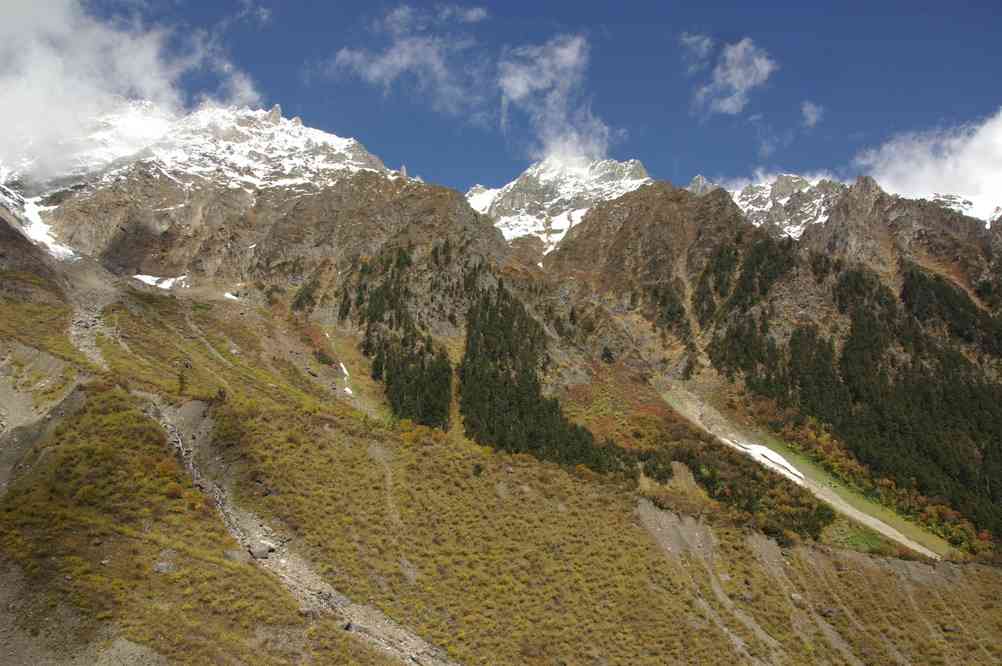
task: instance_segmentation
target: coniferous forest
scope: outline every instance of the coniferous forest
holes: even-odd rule
[[[707,436],[683,426],[684,437],[663,430],[652,450],[626,450],[610,440],[600,444],[589,430],[566,419],[557,399],[543,396],[538,373],[546,363],[544,330],[518,299],[501,287],[494,291],[483,293],[469,312],[466,351],[460,371],[461,409],[468,435],[477,441],[509,452],[524,453],[564,465],[583,465],[597,472],[624,472],[633,475],[639,464],[648,476],[664,484],[672,478],[671,461],[686,463],[709,496],[727,506],[740,524],[752,524],[772,535],[784,539],[792,533],[815,539],[834,518],[831,509],[801,488]]]
[[[495,290],[482,294],[470,310],[467,322],[466,350],[460,370],[461,408],[467,433],[473,439],[506,451],[530,453],[543,459],[569,465],[582,464],[598,471],[610,467],[611,449],[595,445],[594,437],[586,428],[572,423],[564,416],[556,399],[543,396],[538,373],[545,361],[545,337],[541,325],[526,312],[525,307],[501,286]]]
[[[832,291],[839,311],[850,318],[850,331],[841,348],[810,325],[795,328],[787,344],[779,346],[771,334],[768,312],[746,315],[731,322],[729,329],[715,339],[710,349],[713,364],[728,375],[742,374],[749,389],[821,420],[876,477],[890,478],[902,492],[917,491],[934,503],[947,504],[972,520],[978,528],[1002,533],[1002,488],[992,481],[1002,478],[1002,386],[987,381],[963,351],[964,344],[998,357],[1001,320],[980,310],[963,291],[913,265],[907,265],[899,299],[871,273],[862,269],[844,269],[833,275]],[[744,275],[758,270],[759,264],[745,262],[738,285],[758,283],[762,279]],[[833,267],[817,259],[811,268],[822,280]],[[744,302],[746,298],[734,294],[731,301]],[[948,335],[931,335],[940,329]]]

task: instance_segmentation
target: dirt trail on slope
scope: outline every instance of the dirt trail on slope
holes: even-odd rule
[[[679,381],[670,381],[657,388],[663,392],[670,392],[673,398],[672,404],[680,414],[705,431],[726,443],[730,440],[744,441],[765,446],[765,444],[736,426],[716,409],[696,394],[686,388]],[[805,476],[803,486],[820,499],[845,516],[876,531],[886,537],[924,556],[934,560],[941,560],[940,556],[929,549],[909,538],[887,523],[850,505],[830,488],[820,484]],[[791,461],[791,466],[796,467]]]
[[[104,370],[108,369],[106,361],[103,357],[97,344],[98,334],[117,340],[127,349],[123,341],[119,340],[117,332],[103,321],[102,315],[103,309],[118,299],[119,294],[114,277],[90,258],[83,258],[64,264],[67,277],[65,286],[73,311],[69,332],[71,343],[84,354],[91,363]]]
[[[208,414],[208,404],[193,400],[178,408],[167,404],[156,396],[142,394],[150,403],[150,413],[167,431],[169,441],[191,475],[196,486],[214,499],[226,527],[246,552],[250,554],[258,565],[274,574],[296,598],[305,612],[317,614],[333,614],[339,617],[345,629],[384,653],[405,663],[432,666],[459,666],[447,658],[443,652],[396,623],[377,609],[353,602],[331,586],[302,558],[291,549],[289,539],[234,503],[230,491],[209,475],[203,474],[199,461],[212,457],[211,444],[212,421]],[[221,464],[217,456],[215,462],[217,466]]]

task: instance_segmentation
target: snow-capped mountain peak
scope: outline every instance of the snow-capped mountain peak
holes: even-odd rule
[[[0,170],[4,182],[20,179],[35,189],[92,179],[96,176],[113,177],[118,170],[137,161],[153,161],[164,171],[173,175],[211,178],[238,187],[288,186],[310,183],[321,186],[347,174],[362,170],[392,173],[357,141],[304,126],[299,118],[286,119],[277,105],[269,111],[206,105],[189,114],[177,115],[148,102],[126,102],[113,112],[95,119],[90,132],[63,145],[67,158],[61,161],[69,166],[54,174],[45,164],[26,160]]]
[[[548,158],[532,165],[515,180],[500,188],[492,189],[477,184],[466,193],[467,200],[474,209],[492,218],[508,241],[523,236],[537,236],[543,241],[545,253],[551,251],[572,226],[580,222],[589,209],[597,203],[617,198],[646,184],[652,182],[643,165],[637,160],[619,161],[608,159],[589,161]]]

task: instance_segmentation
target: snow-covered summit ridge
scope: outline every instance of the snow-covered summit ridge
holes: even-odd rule
[[[101,176],[108,176],[137,161],[153,161],[167,173],[208,177],[239,186],[267,187],[308,183],[325,185],[348,173],[367,170],[390,174],[385,166],[355,139],[345,138],[304,126],[299,118],[286,119],[277,105],[269,111],[206,105],[189,114],[175,114],[147,102],[126,102],[113,112],[95,119],[90,132],[64,145],[72,167],[63,173],[45,174],[41,165],[30,159],[0,168],[1,182],[21,180],[40,190],[53,181],[61,184]]]
[[[477,184],[467,192],[466,199],[475,210],[492,218],[507,240],[529,235],[536,236],[543,240],[546,253],[552,250],[572,226],[580,222],[589,209],[598,203],[615,199],[652,181],[643,165],[637,160],[619,161],[608,159],[590,161],[549,158],[532,165],[515,180],[500,188],[492,189]]]
[[[827,222],[833,204],[847,188],[847,184],[827,175],[807,176],[794,174],[760,175],[753,181],[738,181],[724,187],[749,221],[757,226],[767,225],[777,234],[799,238],[808,225]],[[939,193],[928,193],[921,197],[947,209],[988,222],[1002,217],[1002,207],[996,207],[992,213],[986,213],[992,209],[981,200],[955,194]],[[720,187],[700,175],[695,177],[686,188],[699,196]]]
[[[760,176],[755,182],[738,183],[729,187],[723,187],[742,211],[748,221],[757,226],[766,226],[779,235],[799,238],[809,225],[824,223],[828,219],[832,207],[837,199],[846,189],[846,185],[833,179],[821,176],[809,177],[793,174]],[[697,195],[701,195],[721,187],[698,174],[686,188]]]
[[[994,206],[983,197],[970,198],[956,194],[940,193],[934,193],[927,198],[931,201],[943,207],[973,218],[983,220],[988,226],[1002,217],[1002,206]]]
[[[830,178],[818,177],[809,178],[794,174],[780,174],[780,175],[730,191],[732,198],[751,223],[757,226],[768,225],[783,235],[798,239],[807,227],[813,224],[821,224],[827,221],[834,203],[846,189],[846,185]]]

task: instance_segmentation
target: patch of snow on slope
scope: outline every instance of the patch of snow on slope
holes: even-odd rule
[[[175,277],[161,277],[149,275],[137,274],[132,277],[150,286],[166,290],[170,290],[176,285],[181,287],[186,286],[187,275],[183,275]]]
[[[76,253],[70,248],[59,243],[51,234],[51,227],[42,220],[41,213],[52,208],[38,206],[38,198],[23,200],[23,216],[28,225],[21,227],[26,236],[37,244],[44,246],[56,258],[64,260],[76,258]]]
[[[744,453],[764,466],[773,470],[798,484],[803,486],[804,475],[798,470],[781,455],[762,445],[741,442],[731,439],[724,439],[728,444]]]
[[[500,191],[500,188],[490,189],[478,184],[469,190],[466,196],[467,200],[472,208],[479,213],[486,214],[492,204]]]
[[[6,208],[12,213],[17,214],[22,211],[25,201],[18,193],[0,184],[0,204]]]

